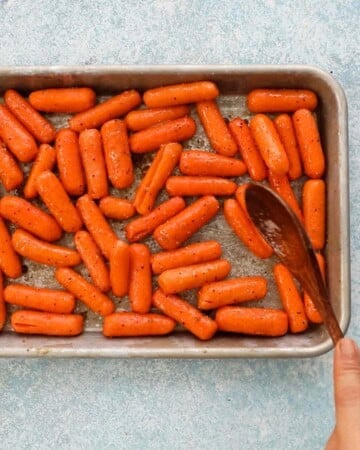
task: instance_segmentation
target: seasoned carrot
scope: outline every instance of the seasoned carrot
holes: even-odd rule
[[[321,178],[325,171],[325,159],[321,143],[319,132],[315,118],[309,110],[305,109],[302,109],[295,112],[293,116],[293,123],[302,161],[304,166],[304,170],[306,175],[311,178]]]
[[[295,111],[302,108],[313,110],[317,107],[317,96],[313,91],[302,89],[255,89],[248,94],[247,99],[247,105],[250,111],[254,113],[288,112]]]
[[[307,293],[308,292],[304,292],[304,303],[306,315],[310,322],[315,323],[322,323],[323,321],[322,317],[315,306],[312,299],[311,298]],[[319,253],[317,253],[316,256],[318,264],[324,280],[324,282],[326,277],[325,270],[325,258]]]
[[[188,246],[174,250],[156,253],[152,255],[151,261],[153,274],[158,274],[163,272],[166,270],[212,261],[220,258],[222,251],[220,244],[216,241],[206,241],[188,245]]]
[[[124,115],[141,104],[141,98],[138,92],[134,90],[128,90],[130,91],[125,91],[91,108],[72,117],[69,122],[71,129],[78,132],[82,131],[86,129],[97,128],[106,122]]]
[[[176,323],[173,319],[159,314],[150,313],[148,314],[143,314],[131,312],[117,312],[104,317],[103,328],[103,334],[107,337],[124,337],[147,336],[165,335],[170,333],[174,330]]]
[[[87,191],[90,197],[94,199],[98,199],[108,195],[108,186],[107,175],[104,156],[102,146],[101,136],[99,131],[95,129],[88,129],[81,132],[79,138],[79,145],[81,158],[85,173],[87,187]]]
[[[283,306],[289,318],[289,325],[292,333],[299,333],[305,331],[308,327],[308,321],[305,312],[304,304],[290,272],[283,264],[276,264],[273,269],[274,276]]]
[[[156,241],[163,249],[170,250],[176,249],[216,215],[219,209],[219,203],[214,196],[204,196],[197,200],[173,217],[155,229],[153,236]]]
[[[4,96],[5,104],[22,125],[41,143],[46,144],[54,141],[56,134],[56,130],[53,125],[49,122],[40,114],[35,110],[31,104],[16,91],[12,89],[10,89],[5,92]]]
[[[261,181],[265,179],[267,174],[266,166],[262,157],[256,145],[247,122],[239,117],[230,121],[229,126],[230,131],[239,149],[240,154],[246,165],[250,177],[255,181]]]
[[[78,199],[77,206],[80,212],[83,222],[98,246],[105,257],[109,259],[112,250],[117,240],[117,236],[108,223],[97,205],[87,194]]]
[[[0,217],[0,269],[7,277],[11,278],[15,278],[19,277],[22,273],[22,268],[20,259],[16,253],[12,244],[11,237],[9,232],[3,220]]]
[[[282,143],[274,124],[271,119],[263,114],[258,114],[253,117],[250,123],[250,129],[253,137],[258,147],[266,165],[274,173],[278,175],[285,175],[289,169],[289,161]]]
[[[113,186],[118,189],[122,189],[131,186],[134,180],[133,167],[130,151],[126,127],[124,122],[118,119],[114,119],[105,123],[101,129],[101,135],[103,143],[106,166],[109,178]]]
[[[126,237],[129,242],[135,242],[143,239],[150,234],[160,225],[164,223],[169,219],[177,214],[184,209],[186,205],[184,200],[180,197],[174,197],[164,202],[147,214],[137,218],[127,224],[125,228]]]
[[[125,118],[125,123],[128,129],[134,131],[140,131],[147,128],[159,123],[170,120],[174,120],[185,116],[189,114],[190,110],[189,106],[185,105],[181,105],[179,106],[175,106],[159,108],[150,108],[137,110],[129,112]]]
[[[184,291],[185,290],[197,288],[201,287],[205,284],[224,279],[229,273],[231,269],[230,263],[224,259],[219,259],[217,260],[166,270],[159,275],[158,279],[158,283],[162,291],[166,294],[172,294]]]
[[[218,153],[225,156],[234,156],[237,151],[237,145],[230,133],[227,125],[215,101],[203,101],[196,104],[197,113],[203,126],[207,136],[213,149]]]
[[[179,166],[180,170],[184,175],[201,176],[238,177],[245,174],[247,169],[243,161],[234,159],[234,158],[199,150],[190,150],[182,152],[180,158],[180,162]]]
[[[300,155],[299,150],[296,139],[295,132],[291,118],[288,114],[281,114],[274,119],[274,123],[283,145],[289,161],[289,170],[288,175],[291,180],[295,180],[299,178],[302,174],[302,167]]]
[[[54,241],[59,239],[62,235],[62,231],[60,227],[53,217],[43,211],[22,198],[16,196],[6,195],[0,201],[0,215],[11,222],[24,229],[32,233],[45,241]]]
[[[146,174],[140,184],[136,192],[134,203],[134,205],[139,214],[148,214],[153,208],[158,194],[165,184],[167,179],[170,175],[178,162],[182,151],[181,145],[177,143],[170,143],[161,146]]]
[[[83,194],[85,189],[85,177],[82,165],[79,146],[78,137],[74,131],[68,128],[63,128],[58,133],[56,137],[56,142],[55,146],[60,179],[65,189],[69,195],[78,196]]]
[[[22,183],[24,178],[23,173],[21,169],[10,152],[7,149],[4,143],[0,139],[0,180],[4,187],[6,191],[9,191],[16,188]]]
[[[166,190],[170,196],[188,196],[211,195],[225,196],[232,195],[238,186],[233,182],[224,178],[216,177],[183,176],[172,176],[174,177],[169,177],[166,183]]]
[[[7,147],[16,157],[20,162],[29,162],[36,157],[38,150],[36,143],[33,137],[9,110],[6,106],[0,104],[0,137],[4,142]]]
[[[28,178],[24,188],[24,197],[27,199],[32,199],[36,197],[38,193],[36,183],[38,176],[43,172],[47,170],[52,170],[55,164],[56,160],[56,153],[53,147],[47,144],[40,145],[38,154],[33,164]]]
[[[121,297],[127,295],[129,288],[130,260],[130,249],[129,245],[119,240],[118,240],[115,245],[111,253],[110,258],[110,276],[111,288],[114,295]]]
[[[153,296],[153,305],[165,314],[181,324],[188,330],[197,337],[202,340],[208,340],[212,338],[218,329],[216,322],[206,315],[201,313],[200,311],[176,295],[166,295],[161,290],[157,290]]]
[[[73,204],[60,181],[56,176],[56,175],[49,171],[44,171],[37,177],[36,184],[37,190],[41,198],[53,216],[57,221],[64,231],[72,233],[78,231],[82,226],[82,222],[79,213]]]
[[[216,313],[215,319],[220,331],[239,333],[253,335],[257,335],[273,337],[282,336],[286,334],[288,329],[288,316],[284,311],[275,309],[265,308],[253,308],[234,306],[225,306],[218,309]]]
[[[129,297],[132,311],[140,313],[148,313],[151,307],[152,287],[151,269],[150,260],[150,252],[147,246],[143,244],[132,244],[130,247],[130,270],[129,293]]]
[[[191,138],[196,133],[196,126],[195,121],[190,117],[186,116],[181,118],[157,124],[151,127],[135,133],[130,138],[130,148],[133,153],[142,153],[151,152],[159,148],[163,144],[167,144],[173,142],[180,142]]]
[[[3,329],[6,321],[6,306],[4,300],[3,287],[4,289],[3,282],[3,275],[1,271],[0,272],[0,331]]]
[[[53,88],[34,91],[30,94],[29,99],[30,104],[37,110],[50,113],[76,113],[88,110],[93,107],[96,101],[96,95],[93,89],[85,87],[81,88]]]
[[[89,233],[83,230],[77,232],[74,237],[74,241],[76,248],[79,253],[84,264],[87,269],[94,284],[96,286],[103,292],[108,292],[110,289],[110,277],[108,268],[104,261],[99,248]]]
[[[230,305],[249,301],[262,299],[267,294],[267,283],[266,279],[260,276],[253,276],[251,277],[244,277],[209,283],[204,285],[200,290],[198,294],[198,301],[197,308],[204,310],[209,310],[218,308],[226,305]]]
[[[102,213],[107,217],[111,219],[120,220],[127,219],[135,215],[136,211],[134,205],[129,201],[125,199],[120,198],[111,196],[106,196],[101,199],[99,203],[99,207]]]
[[[72,313],[75,308],[75,297],[70,293],[65,291],[18,284],[9,284],[4,291],[4,298],[5,302],[31,309],[55,313],[60,313],[67,314]]]
[[[152,108],[157,107],[163,107],[193,103],[209,100],[212,100],[218,96],[219,92],[217,87],[213,82],[207,81],[184,83],[171,85],[150,89],[144,93],[144,102],[147,106]]]
[[[11,316],[11,325],[15,332],[23,334],[35,334],[57,336],[75,336],[82,333],[84,325],[84,317],[79,314],[61,314],[46,312],[23,310],[15,311]]]
[[[75,266],[81,263],[81,259],[78,252],[69,248],[49,243],[38,239],[26,231],[21,229],[17,229],[12,236],[12,243],[15,250],[19,255],[41,264],[59,267]]]
[[[270,185],[274,191],[276,191],[279,195],[290,207],[295,214],[296,214],[301,222],[303,218],[302,212],[296,197],[286,174],[281,176],[277,175],[270,170],[269,170],[268,174],[268,178]]]
[[[90,309],[101,316],[105,316],[114,313],[115,306],[113,302],[95,286],[87,281],[83,277],[73,270],[69,268],[60,268],[56,270],[55,275],[56,280],[67,290],[72,293],[75,297],[81,301]]]
[[[304,224],[305,228],[315,250],[321,250],[325,245],[326,211],[326,188],[324,180],[309,180],[304,183],[302,196],[304,219]]]

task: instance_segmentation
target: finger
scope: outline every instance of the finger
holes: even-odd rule
[[[335,430],[334,430],[329,439],[324,450],[339,450],[338,441],[337,435]]]

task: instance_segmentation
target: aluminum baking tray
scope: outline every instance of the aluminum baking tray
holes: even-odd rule
[[[347,328],[350,318],[349,216],[348,176],[347,111],[346,98],[341,87],[329,74],[315,67],[277,65],[207,66],[63,66],[41,67],[0,67],[0,96],[7,88],[14,88],[24,92],[49,87],[90,86],[96,90],[100,98],[115,94],[125,89],[135,88],[141,91],[159,85],[199,80],[213,80],[220,88],[222,95],[219,102],[222,111],[228,119],[238,116],[247,117],[249,114],[245,106],[245,95],[249,90],[260,87],[305,88],[312,89],[319,95],[320,103],[317,112],[322,140],[327,159],[327,244],[326,249],[327,263],[327,275],[330,298],[343,330]],[[301,335],[287,335],[281,338],[264,338],[219,334],[209,342],[201,342],[191,335],[180,330],[169,337],[105,339],[101,333],[101,319],[88,312],[84,334],[74,338],[57,338],[15,335],[8,325],[0,336],[0,356],[7,357],[23,356],[70,357],[190,357],[202,358],[249,357],[265,358],[317,356],[332,348],[332,342],[322,326],[314,326]],[[192,237],[192,242],[204,239],[220,239],[224,250],[224,256],[233,261],[232,276],[253,275],[264,275],[269,281],[269,294],[256,305],[280,306],[277,292],[271,274],[274,258],[264,261],[255,258],[248,252],[226,224],[222,214],[218,214],[217,218]],[[19,281],[40,286],[56,287],[52,269],[27,262],[27,271]],[[185,149],[194,148],[210,149],[199,125],[195,137],[184,145]],[[141,177],[153,155],[135,156],[137,180]],[[58,126],[66,125],[67,117],[52,115],[50,119]],[[112,223],[119,237],[123,236],[124,223]],[[126,308],[127,299],[116,299],[117,309]],[[117,194],[131,199],[133,188]],[[195,293],[191,291],[186,297],[192,302],[195,297]],[[70,237],[65,237],[64,242],[71,246]],[[151,250],[157,250],[155,243],[150,243]],[[296,186],[299,195],[301,180]]]

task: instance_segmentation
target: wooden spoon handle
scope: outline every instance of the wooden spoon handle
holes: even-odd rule
[[[339,324],[332,307],[327,298],[322,298],[324,309],[324,314],[322,314],[324,322],[326,326],[330,336],[332,339],[335,346],[336,346],[337,342],[345,336],[340,328]],[[323,296],[320,294],[321,298]]]

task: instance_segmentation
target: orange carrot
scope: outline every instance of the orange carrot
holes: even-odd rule
[[[9,191],[16,188],[22,183],[24,178],[23,173],[21,169],[10,152],[7,149],[4,143],[0,139],[0,179],[6,191]]]
[[[229,125],[229,129],[239,149],[240,154],[244,161],[251,178],[256,181],[263,181],[266,177],[266,166],[262,157],[256,145],[247,122],[239,117],[230,121]]]
[[[311,178],[321,178],[325,171],[325,158],[321,144],[319,132],[315,118],[309,110],[302,109],[295,112],[293,116],[293,122],[301,156],[304,167],[304,170],[307,176]]]
[[[155,229],[153,236],[156,241],[163,249],[172,250],[177,248],[191,236],[214,217],[217,213],[219,209],[219,204],[214,196],[204,196],[197,200],[173,217]]]
[[[167,144],[173,142],[180,142],[191,138],[196,133],[196,126],[195,121],[190,117],[186,116],[181,118],[157,124],[151,127],[135,133],[130,138],[130,148],[133,153],[142,153],[151,152],[159,148],[163,144]]]
[[[286,334],[288,329],[288,318],[286,313],[281,310],[266,308],[249,308],[234,306],[225,306],[217,310],[215,319],[220,331],[222,331],[246,334],[251,335],[259,335],[273,337],[282,336]]]
[[[101,199],[99,203],[99,207],[102,213],[107,217],[111,219],[120,220],[127,219],[135,215],[136,210],[132,203],[128,200],[116,197],[110,196],[106,196]]]
[[[106,122],[124,115],[141,104],[141,98],[138,92],[134,90],[128,90],[130,91],[125,91],[103,102],[84,112],[79,113],[70,119],[69,123],[72,130],[79,132],[87,129],[96,128],[102,125]]]
[[[6,320],[6,306],[4,301],[3,288],[3,276],[1,270],[0,273],[0,331],[4,328]]]
[[[312,299],[311,298],[307,293],[308,292],[304,292],[304,303],[306,315],[310,322],[315,323],[323,323],[323,321],[322,317],[315,306]],[[324,256],[317,252],[316,256],[318,264],[324,280],[324,282],[326,277],[325,270],[325,261]]]
[[[131,312],[116,312],[104,318],[103,327],[103,334],[107,337],[123,337],[148,336],[165,335],[171,333],[174,329],[176,324],[174,320],[168,317],[158,314],[151,313],[147,314],[143,314]]]
[[[104,156],[103,152],[100,132],[95,129],[88,129],[81,132],[79,138],[79,145],[81,158],[85,173],[88,193],[91,198],[98,199],[108,195],[108,186],[107,175]]]
[[[101,316],[105,316],[113,313],[115,308],[114,303],[95,286],[90,283],[75,271],[69,268],[58,268],[55,273],[55,278],[64,288],[70,292],[90,309]]]
[[[41,264],[59,267],[75,266],[81,263],[80,255],[76,251],[69,248],[49,243],[38,239],[26,231],[21,229],[17,229],[12,236],[12,243],[14,248],[17,253],[24,257]]]
[[[249,110],[254,113],[286,112],[296,111],[301,108],[307,108],[313,111],[317,106],[317,96],[313,91],[302,89],[255,89],[250,92],[247,97],[247,105]]]
[[[130,249],[129,245],[119,240],[118,240],[115,245],[111,253],[110,260],[110,279],[112,291],[115,296],[122,297],[128,294],[129,287],[130,261]]]
[[[288,114],[281,114],[274,119],[274,123],[283,145],[289,161],[289,169],[288,176],[292,180],[298,179],[302,174],[302,167],[299,150],[295,136],[295,132],[291,118]]]
[[[177,214],[184,209],[186,205],[184,200],[180,197],[174,197],[164,202],[147,214],[141,217],[139,217],[128,223],[125,227],[126,238],[130,242],[135,242],[143,239],[150,234],[160,225],[164,223],[169,219]]]
[[[144,129],[148,128],[156,124],[170,120],[174,120],[185,116],[189,114],[190,110],[189,106],[185,105],[184,106],[180,105],[181,106],[176,106],[160,108],[154,108],[142,109],[129,112],[125,118],[125,122],[128,129],[134,131],[140,131]]]
[[[36,197],[38,193],[37,191],[36,182],[39,175],[43,172],[47,170],[52,170],[55,164],[56,160],[56,153],[53,147],[47,144],[40,145],[38,154],[32,166],[31,171],[28,178],[24,188],[24,197],[27,199],[32,199]]]
[[[74,237],[74,241],[76,248],[79,253],[84,264],[87,269],[94,284],[103,292],[108,292],[110,289],[110,282],[109,271],[104,261],[99,248],[91,236],[87,231],[78,231]]]
[[[175,295],[166,295],[161,290],[157,290],[153,296],[153,305],[165,314],[181,324],[193,334],[201,340],[208,340],[212,338],[218,329],[216,322],[206,315],[203,314],[198,310],[187,302]]]
[[[130,272],[129,293],[129,297],[132,311],[140,313],[148,313],[151,307],[152,285],[150,258],[151,254],[147,246],[143,244],[132,244],[130,247]]]
[[[12,278],[18,278],[22,273],[22,268],[20,260],[13,247],[10,234],[3,220],[0,217],[0,269],[7,277]]]
[[[84,87],[86,88],[53,88],[34,91],[30,94],[29,99],[30,104],[37,110],[52,113],[76,113],[88,110],[90,108],[92,108],[96,100],[96,94],[92,89]]]
[[[320,250],[325,246],[326,206],[325,182],[322,180],[307,180],[303,187],[303,201],[304,221],[304,225],[313,246],[315,250]]]
[[[184,291],[185,290],[197,288],[201,287],[205,284],[224,279],[229,273],[231,269],[231,264],[226,260],[221,259],[208,262],[166,270],[159,275],[158,279],[158,283],[162,291],[166,294],[172,294]]]
[[[302,332],[308,328],[308,321],[306,317],[304,305],[301,297],[296,286],[292,276],[288,269],[282,264],[276,264],[273,269],[275,281],[278,289],[283,306],[289,318],[289,325],[292,333],[298,333]]]
[[[16,91],[12,89],[10,89],[5,92],[4,96],[5,104],[21,124],[40,142],[44,144],[54,141],[56,135],[56,131],[53,125],[34,109],[31,104]]]
[[[18,284],[9,284],[4,291],[4,298],[5,302],[27,308],[32,309],[55,313],[60,313],[67,314],[72,313],[75,307],[75,299],[73,295],[65,291],[37,287]]]
[[[166,183],[166,190],[170,196],[188,196],[211,195],[225,196],[232,195],[238,186],[233,182],[224,178],[216,177],[179,176],[172,176],[174,177],[169,177]]]
[[[111,182],[115,188],[122,189],[131,186],[134,180],[133,167],[130,151],[126,127],[124,122],[118,119],[114,119],[105,123],[101,129],[101,135],[103,143],[105,159],[108,175]]]
[[[157,107],[163,107],[186,104],[189,103],[194,103],[207,100],[212,100],[218,96],[219,92],[217,87],[213,82],[205,81],[185,83],[171,85],[150,89],[144,93],[144,102],[147,106],[152,108]]]
[[[300,221],[304,219],[299,204],[286,174],[281,176],[277,175],[270,170],[269,170],[268,174],[268,178],[270,185],[274,191],[278,193],[281,198],[287,203],[295,214],[296,214]]]
[[[182,152],[180,159],[179,167],[181,172],[186,175],[201,176],[237,177],[245,174],[247,169],[243,161],[237,160],[231,157],[228,157],[221,155],[199,150],[190,150]]]

